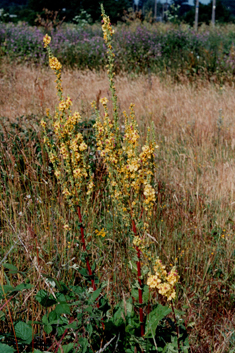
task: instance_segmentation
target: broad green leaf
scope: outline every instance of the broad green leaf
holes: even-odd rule
[[[0,353],[14,353],[16,350],[13,348],[5,344],[0,343]]]
[[[125,307],[126,305],[126,308],[127,316],[131,316],[133,310],[133,306],[130,302],[126,302]]]
[[[15,325],[15,331],[16,337],[22,340],[27,344],[30,344],[32,341],[32,337],[33,333],[32,331],[32,327],[29,326],[25,323],[21,321]]]
[[[51,333],[53,328],[52,327],[50,324],[45,324],[44,326],[44,330],[46,334],[50,334]]]
[[[19,272],[18,271],[17,267],[11,264],[6,263],[6,264],[1,265],[5,268],[15,272]]]
[[[47,315],[44,315],[42,318],[42,323],[46,325],[48,324],[48,320]]]
[[[98,298],[102,290],[102,288],[98,288],[100,289],[95,290],[92,294],[90,298],[90,301],[93,302]]]
[[[146,321],[145,336],[146,337],[150,337],[155,336],[157,326],[159,325],[159,322],[171,312],[171,308],[158,304],[158,305],[148,316]]]
[[[55,309],[55,312],[58,314],[70,314],[70,308],[68,304],[58,304]]]
[[[87,351],[88,344],[88,340],[84,337],[80,337],[79,339],[79,343],[81,346],[81,353],[86,353]]]
[[[67,303],[65,295],[62,293],[56,293],[56,297],[58,301],[58,302],[64,304],[62,303]]]
[[[49,307],[57,303],[56,299],[50,294],[48,294],[45,290],[41,290],[36,294],[35,298],[41,305],[45,307]]]
[[[113,316],[113,320],[112,320],[115,325],[117,326],[121,325],[124,321],[123,317],[125,316],[124,313],[124,309],[121,307],[120,306]]]
[[[62,351],[59,347],[58,353],[62,353],[61,352],[65,353],[69,353],[74,347],[74,343],[70,343],[66,345],[62,345],[62,349],[63,349]]]
[[[43,274],[43,277],[47,278],[47,280],[53,284],[53,282],[60,291],[62,289],[62,287],[58,280],[52,277],[45,274]]]
[[[25,289],[29,289],[33,288],[33,285],[29,284],[22,283],[22,284],[16,286],[13,291],[21,291]]]
[[[57,320],[58,316],[56,312],[54,310],[50,312],[48,317],[48,321],[51,323],[53,321]]]
[[[131,295],[137,302],[139,297],[138,290],[138,289],[133,288],[131,292]]]
[[[143,291],[143,303],[148,303],[150,297],[149,292],[149,286],[145,285]]]
[[[7,292],[12,292],[14,289],[14,287],[10,285],[2,285],[4,286],[0,286],[0,296],[1,294],[3,295],[9,293]]]

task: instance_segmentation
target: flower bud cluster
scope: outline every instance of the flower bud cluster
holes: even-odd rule
[[[166,270],[165,271],[165,267],[162,263],[158,258],[155,262],[154,269],[154,274],[149,273],[148,275],[147,284],[150,288],[159,290],[158,291],[158,293],[166,297],[168,302],[169,301],[176,298],[176,294],[175,287],[177,283],[179,280],[179,276],[177,271],[175,267],[172,268],[168,274]]]

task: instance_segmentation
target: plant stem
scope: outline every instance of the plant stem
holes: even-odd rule
[[[79,206],[78,206],[77,210],[80,224],[81,238],[82,242],[83,250],[86,251],[86,247],[84,233],[84,228],[82,222],[81,210]],[[92,277],[92,272],[88,256],[86,256],[86,263],[89,275],[91,276],[91,281],[93,290],[95,291],[96,289],[96,287],[94,279]],[[103,319],[101,319],[102,328],[105,329],[104,322],[103,324]],[[97,308],[99,308],[99,303],[97,300]]]
[[[84,252],[86,251],[86,247],[84,233],[84,227],[82,223],[82,219],[80,206],[78,206],[77,210],[80,224],[81,238],[83,248]],[[94,279],[92,277],[92,272],[88,256],[86,256],[86,263],[88,272],[91,277],[91,281],[93,290],[95,291],[96,289],[96,287]]]
[[[141,305],[143,304],[142,293],[142,288],[141,271],[140,254],[140,250],[137,245],[136,248],[138,260],[137,263],[137,273],[138,281],[140,288],[138,289],[139,299],[139,304]],[[140,323],[141,333],[141,337],[145,336],[144,335],[144,325],[143,314],[143,310],[142,306],[140,306],[139,311]],[[132,220],[132,229],[134,233],[135,236],[137,236],[137,232],[136,227],[134,220]]]
[[[181,351],[180,347],[179,332],[179,328],[178,326],[176,317],[174,307],[173,302],[171,302],[172,310],[175,323],[177,336],[178,352],[180,353]]]

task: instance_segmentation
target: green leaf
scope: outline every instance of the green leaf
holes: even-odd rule
[[[70,314],[70,308],[68,304],[58,304],[55,309],[55,311],[56,313],[61,315],[62,314]]]
[[[147,318],[146,323],[145,333],[145,337],[151,337],[155,336],[157,326],[159,325],[159,322],[171,312],[171,308],[158,304],[158,306],[151,312]]]
[[[59,347],[58,353],[64,352],[62,353],[68,353],[74,348],[74,344],[72,343],[68,343],[70,344],[64,345],[62,347],[63,350],[62,351]]]
[[[81,345],[81,349],[82,349],[81,353],[86,353],[87,351],[88,344],[88,340],[84,337],[80,337],[79,340],[79,344]]]
[[[0,311],[0,320],[4,321],[5,319],[5,313],[2,311]]]
[[[78,271],[83,277],[87,277],[88,275],[87,270],[83,268],[81,269],[78,270]]]
[[[7,264],[2,264],[3,267],[12,271],[15,273],[19,272],[18,271],[17,267],[11,264],[5,263]]]
[[[48,281],[52,283],[54,282],[56,286],[58,289],[59,290],[63,289],[62,288],[62,287],[58,280],[52,277],[45,274],[41,274],[43,275],[43,277],[47,278]]]
[[[5,344],[0,343],[0,353],[14,353],[16,350],[13,348]]]
[[[131,316],[133,308],[133,305],[131,303],[127,302],[126,303],[126,308],[127,316]]]
[[[143,291],[143,303],[148,303],[150,297],[149,294],[149,286],[145,285]]]
[[[10,292],[14,290],[14,287],[10,285],[2,285],[4,286],[0,286],[0,295],[3,295],[8,293],[9,292]]]
[[[29,289],[33,288],[33,285],[29,284],[22,283],[22,284],[16,286],[13,291],[21,291],[25,289]]]
[[[44,326],[44,330],[46,334],[50,334],[51,333],[53,329],[51,325],[49,324],[45,324]]]
[[[42,318],[42,323],[46,325],[48,324],[48,320],[47,315],[44,315]]]
[[[62,303],[67,303],[65,295],[62,293],[56,293],[56,297],[59,303],[64,304]]]
[[[33,334],[32,327],[29,326],[25,323],[21,321],[15,325],[15,331],[16,337],[20,339],[26,343],[26,344],[30,344],[32,341],[32,336]]]
[[[45,290],[41,290],[36,294],[35,298],[41,305],[45,307],[49,307],[57,303],[57,302],[54,297],[50,294],[48,294]]]
[[[98,288],[100,289],[95,290],[92,294],[90,298],[90,300],[92,303],[95,302],[95,301],[99,296],[102,290],[102,288]]]
[[[57,320],[58,316],[56,312],[54,310],[50,312],[48,317],[48,321],[51,323],[53,321]]]
[[[113,321],[112,319],[113,323],[117,326],[121,326],[119,325],[123,324],[124,320],[123,317],[125,317],[124,311],[125,310],[121,307],[120,306],[113,316]]]

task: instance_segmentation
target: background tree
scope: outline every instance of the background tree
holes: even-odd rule
[[[222,0],[217,0],[216,7],[216,22],[224,23],[227,22],[231,22],[234,18],[229,10],[223,5]],[[207,5],[200,3],[199,21],[199,25],[203,23],[209,24],[211,22],[212,12],[212,1],[209,1],[211,2]],[[193,25],[195,18],[195,9],[194,7],[182,17],[182,21],[183,20],[193,26]]]
[[[171,0],[171,5],[172,3],[175,7],[180,6],[178,12],[179,19],[180,19],[188,12],[193,8],[191,7],[193,6],[189,5],[188,0]]]
[[[222,0],[222,4],[226,7],[227,10],[231,12],[234,17],[235,15],[235,1],[233,0]]]

